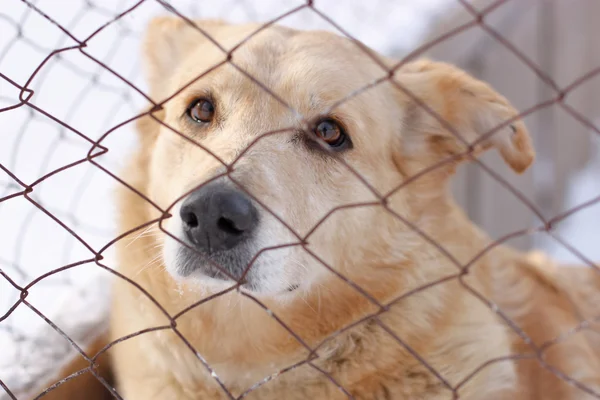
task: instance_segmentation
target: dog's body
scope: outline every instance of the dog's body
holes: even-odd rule
[[[578,385],[600,394],[600,340],[586,329],[567,335],[583,319],[596,317],[592,305],[600,299],[600,274],[591,269],[559,269],[500,245],[490,247],[491,240],[474,226],[448,195],[447,180],[469,148],[452,134],[451,129],[429,113],[437,114],[472,144],[473,155],[494,146],[513,169],[520,172],[532,162],[533,152],[523,122],[512,121],[488,137],[480,136],[518,114],[505,99],[484,84],[446,64],[421,61],[407,64],[393,74],[400,88],[385,81],[338,104],[345,96],[389,74],[377,64],[393,65],[391,61],[360,49],[355,43],[325,32],[299,32],[275,26],[263,30],[233,52],[232,61],[251,77],[229,65],[218,68],[178,92],[202,72],[228,58],[201,33],[181,20],[159,19],[152,23],[146,48],[152,96],[161,101],[179,93],[163,105],[165,109],[139,120],[141,144],[122,177],[125,181],[174,216],[161,223],[176,240],[156,229],[118,242],[119,271],[145,289],[157,303],[125,279],[115,279],[110,340],[157,326],[165,329],[143,333],[119,343],[110,350],[119,391],[125,399],[227,399],[216,378],[236,397],[246,392],[251,399],[408,399],[452,399],[452,386],[461,399],[583,399],[592,396]],[[236,282],[204,277],[215,272],[181,252],[189,244],[177,219],[184,206],[174,205],[206,181],[227,179],[226,168],[196,144],[203,145],[228,165],[241,156],[228,176],[259,206],[259,227],[248,243],[254,255],[267,248],[245,276],[249,285],[215,296]],[[353,146],[332,156],[283,128],[302,125],[287,104],[310,121],[325,112],[344,122]],[[162,216],[135,191],[122,187],[119,196],[121,229],[123,233]],[[199,26],[228,50],[260,27],[256,25],[231,26],[214,20]],[[193,99],[202,96],[217,97],[215,125],[191,125],[180,118]],[[378,193],[387,194],[385,206],[358,176],[363,177]],[[293,236],[278,218],[297,231],[304,242]],[[311,362],[303,362],[311,353],[305,346],[317,349]],[[237,253],[229,257],[233,266],[243,256]],[[206,298],[204,302],[178,316],[181,311]],[[177,317],[173,326],[164,313]],[[179,131],[192,140],[183,139],[171,130]],[[421,110],[420,98],[430,110]],[[343,329],[364,318],[362,324]],[[279,131],[258,140],[263,133]],[[256,81],[276,95],[266,93]],[[229,273],[240,275],[232,266]]]

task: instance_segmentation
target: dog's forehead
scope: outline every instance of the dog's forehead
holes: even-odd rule
[[[354,82],[354,89],[384,72],[360,47],[346,38],[324,31],[292,31],[294,34],[272,34],[253,38],[240,47],[239,54],[234,54],[234,58],[240,67],[258,74],[277,77],[281,80],[291,80],[297,84],[318,84],[333,88],[341,83],[347,86],[349,82]]]
[[[230,26],[217,32],[213,37],[223,48],[219,49],[211,43],[200,45],[187,61],[186,66],[180,70],[184,72],[180,83],[188,81],[202,71],[206,71],[206,78],[214,85],[225,87],[229,90],[236,87],[244,87],[258,93],[274,92],[301,95],[313,100],[321,95],[328,97],[343,96],[368,84],[387,73],[368,54],[355,43],[344,37],[325,31],[300,31],[278,26],[273,26],[258,32],[251,27]],[[227,51],[231,51],[230,62],[225,62],[228,56]],[[198,79],[199,85],[207,82],[202,79]]]

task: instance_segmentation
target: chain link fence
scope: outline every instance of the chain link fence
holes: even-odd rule
[[[245,292],[246,297],[276,320],[311,355],[304,360],[266,377],[236,397],[178,329],[177,320],[186,313],[214,299],[213,295],[175,314],[169,313],[151,294],[134,281],[120,274],[113,251],[115,242],[132,239],[154,224],[167,234],[161,222],[170,217],[169,210],[157,206],[151,199],[118,176],[135,142],[135,121],[158,112],[170,98],[160,103],[149,97],[139,56],[139,39],[151,15],[166,14],[180,18],[195,27],[194,18],[226,17],[231,21],[263,21],[266,26],[276,23],[307,29],[325,29],[350,38],[362,52],[367,52],[361,43],[399,60],[393,68],[381,65],[390,74],[366,87],[357,87],[347,98],[339,99],[338,105],[386,81],[404,92],[408,91],[392,78],[394,71],[469,30],[481,30],[489,40],[529,70],[530,78],[539,80],[552,95],[521,109],[521,117],[527,118],[555,106],[594,138],[600,137],[598,123],[568,102],[570,96],[600,76],[600,64],[563,84],[557,84],[553,76],[488,21],[516,0],[489,1],[484,7],[464,0],[417,2],[252,1],[174,2],[147,0],[132,2],[3,0],[0,12],[0,197],[0,335],[0,385],[4,391],[0,398],[14,399],[47,394],[58,386],[40,387],[40,382],[50,382],[57,369],[78,353],[90,366],[60,381],[60,385],[84,373],[93,373],[116,399],[122,397],[94,368],[99,354],[86,354],[86,346],[105,328],[108,311],[109,281],[120,278],[135,286],[167,316],[171,324],[148,329],[110,344],[103,352],[119,342],[157,330],[171,330],[197,356],[221,388],[225,398],[241,398],[296,368],[307,366],[323,374],[350,399],[353,395],[315,362],[319,350],[334,337],[370,321],[379,326],[426,367],[453,398],[460,398],[460,389],[483,369],[516,356],[490,360],[457,384],[453,385],[379,318],[391,306],[416,293],[453,279],[497,314],[507,327],[530,343],[530,356],[552,373],[591,396],[600,398],[600,393],[545,362],[545,351],[564,340],[564,336],[543,344],[534,344],[514,321],[463,279],[473,264],[496,246],[524,237],[543,235],[589,268],[598,269],[598,264],[555,228],[561,223],[598,206],[600,193],[551,215],[486,161],[473,160],[481,180],[494,181],[533,216],[530,224],[494,237],[494,241],[465,265],[418,227],[387,207],[387,198],[411,182],[453,160],[445,160],[404,182],[387,195],[372,191],[377,200],[372,204],[348,204],[329,211],[310,232],[314,231],[338,209],[378,205],[388,208],[389,218],[399,219],[456,265],[456,273],[403,294],[384,304],[324,261],[321,266],[367,298],[379,310],[345,326],[316,346],[307,344],[259,299]],[[160,217],[127,232],[116,232],[112,191],[115,185],[128,187],[156,207]],[[457,7],[468,16],[460,24],[417,46],[435,16]],[[581,320],[568,334],[594,329],[594,320]],[[225,60],[214,68],[230,64],[249,79],[254,78],[233,62],[224,49]],[[278,101],[282,101],[267,85],[255,79],[255,84]],[[306,250],[307,236],[297,235],[298,245]],[[204,30],[196,27],[199,37],[211,39]],[[361,177],[349,164],[343,163],[354,176]],[[453,135],[464,141],[459,131],[449,129]],[[489,137],[500,129],[496,128],[482,136]],[[266,132],[254,142],[277,132]],[[547,178],[543,178],[545,194],[547,201]],[[238,283],[220,294],[238,289]],[[420,104],[429,113],[436,114],[425,104]],[[295,228],[280,220],[293,233]],[[530,7],[542,7],[539,1]],[[199,78],[208,72],[199,70]],[[560,190],[554,196],[565,197]]]

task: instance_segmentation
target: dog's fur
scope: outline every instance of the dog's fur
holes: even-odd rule
[[[233,65],[223,64],[195,81],[194,77],[227,59],[227,55],[201,32],[207,33],[228,51],[258,29],[261,25],[232,25],[219,21],[196,21],[200,30],[179,19],[157,18],[150,25],[144,45],[151,95],[157,101],[168,99],[162,108],[139,120],[140,146],[121,177],[173,216],[161,222],[172,237],[182,238],[178,212],[181,201],[191,190],[225,172],[225,168],[199,144],[230,164],[251,144],[229,175],[260,203],[261,225],[254,241],[256,251],[299,241],[267,208],[302,236],[310,233],[305,244],[278,248],[262,253],[251,268],[254,302],[242,288],[216,297],[186,312],[176,320],[176,329],[145,333],[115,345],[110,351],[119,391],[125,399],[227,399],[199,358],[203,358],[233,395],[238,396],[261,380],[306,358],[309,353],[298,339],[312,347],[322,343],[315,360],[281,374],[247,394],[250,399],[347,399],[334,380],[356,399],[451,399],[452,393],[423,360],[451,386],[458,386],[461,399],[583,399],[590,395],[576,386],[577,382],[600,394],[600,336],[595,325],[568,335],[582,319],[599,317],[593,306],[600,301],[600,274],[590,268],[558,268],[538,254],[525,255],[503,245],[487,247],[493,242],[473,224],[451,199],[447,183],[460,162],[494,147],[512,169],[521,173],[533,162],[534,152],[524,124],[519,120],[504,124],[492,136],[480,136],[519,114],[508,101],[490,87],[450,65],[423,60],[405,64],[392,75],[399,87],[386,80],[329,109],[344,97],[388,74],[378,63],[391,66],[394,62],[335,34],[271,26],[257,33],[232,53]],[[171,315],[231,285],[200,276],[178,277],[178,242],[155,226],[118,242],[119,271],[142,286]],[[171,324],[162,311],[130,282],[115,279],[110,340],[149,328]],[[311,122],[321,114],[333,114],[346,125],[354,148],[335,155],[310,144],[295,110]],[[125,232],[162,216],[150,203],[124,186],[119,194],[120,228]],[[217,99],[217,124],[201,129],[182,118],[189,102],[209,92]],[[359,176],[383,195],[444,159],[451,159],[395,191],[383,206]],[[461,272],[445,251],[463,266],[475,258],[466,275],[416,290]],[[539,346],[557,337],[562,339],[537,358],[531,345]],[[341,333],[336,332],[371,313],[378,316]],[[367,297],[384,304],[415,290],[383,311]],[[297,128],[260,138],[261,134],[290,127]],[[328,215],[334,208],[363,202],[371,205],[342,208]],[[476,143],[470,148],[454,135],[453,128],[469,143]],[[177,332],[199,353],[194,354]],[[273,91],[277,99],[256,83]],[[327,216],[315,231],[311,228]],[[438,114],[447,124],[431,115]]]

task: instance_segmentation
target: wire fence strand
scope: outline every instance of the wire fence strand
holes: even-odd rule
[[[14,43],[20,41],[46,55],[23,83],[0,72],[0,81],[18,93],[13,102],[0,107],[0,115],[24,111],[28,113],[22,129],[36,121],[59,128],[60,132],[44,156],[46,161],[34,180],[19,176],[18,160],[24,134],[14,144],[11,160],[1,160],[0,169],[9,180],[0,193],[0,205],[25,199],[32,207],[15,234],[20,239],[15,259],[7,262],[16,269],[0,269],[0,276],[19,296],[0,318],[1,327],[18,308],[27,307],[56,332],[90,364],[42,390],[40,398],[80,375],[90,372],[116,398],[122,397],[95,369],[98,358],[121,342],[156,333],[171,332],[201,364],[226,399],[242,399],[259,389],[302,368],[324,376],[337,391],[348,398],[355,398],[351,389],[319,362],[323,349],[350,330],[370,324],[378,327],[432,375],[440,387],[455,399],[460,398],[460,390],[470,381],[494,364],[529,359],[537,360],[540,366],[561,380],[598,399],[600,393],[546,361],[546,352],[574,335],[590,329],[600,316],[580,321],[567,332],[545,343],[536,343],[515,320],[469,280],[477,264],[495,249],[516,238],[536,233],[547,234],[590,268],[600,273],[600,267],[554,231],[558,223],[600,203],[600,195],[553,216],[546,215],[538,206],[500,174],[475,156],[475,148],[515,122],[548,107],[557,106],[595,134],[600,134],[600,128],[582,112],[565,102],[569,94],[600,75],[599,66],[561,86],[527,55],[487,22],[489,16],[502,7],[508,0],[498,0],[479,11],[466,0],[456,0],[471,16],[470,20],[434,40],[419,46],[393,65],[386,64],[358,39],[320,8],[319,2],[307,1],[266,21],[243,40],[228,49],[184,11],[170,2],[159,0],[140,0],[116,14],[89,0],[67,25],[59,21],[34,1],[22,0],[26,8],[19,21],[0,12],[0,22],[7,22],[16,32],[13,39],[0,53],[0,62],[9,54]],[[382,76],[336,100],[326,113],[334,113],[350,101],[384,85],[390,85],[410,99],[464,145],[464,152],[447,157],[409,177],[383,194],[351,163],[339,156],[335,159],[372,199],[338,206],[328,210],[304,234],[248,188],[235,175],[252,150],[269,140],[312,127],[317,120],[307,117],[239,63],[234,56],[265,30],[301,12],[309,12],[356,46],[356,51],[369,58],[380,67]],[[105,261],[105,254],[125,239],[135,241],[152,231],[169,238],[202,257],[202,253],[166,227],[178,204],[192,193],[215,181],[226,179],[247,196],[269,217],[279,222],[294,239],[283,244],[264,247],[253,256],[238,281],[226,267],[211,259],[207,260],[223,274],[238,282],[173,312],[141,284]],[[530,107],[481,135],[473,142],[397,78],[403,67],[438,45],[472,28],[481,29],[519,60],[553,91],[553,97]],[[430,175],[467,157],[489,178],[514,195],[541,222],[539,226],[525,227],[495,239],[464,262],[417,224],[389,205],[390,197],[407,190]],[[382,319],[394,307],[422,293],[450,284],[458,285],[489,310],[528,347],[528,352],[489,359],[454,385],[405,339]],[[456,267],[455,272],[397,294],[394,298],[383,301],[310,248],[315,233],[341,213],[367,209],[380,209],[427,244],[435,254]],[[269,374],[235,395],[207,359],[182,332],[179,325],[193,311],[232,294],[238,294],[263,312],[306,352],[307,356]],[[255,138],[230,163],[199,141],[157,116],[169,102],[207,75],[231,67],[266,96],[296,117],[298,124],[264,132]],[[166,318],[167,323],[137,331],[106,344],[97,354],[90,354],[29,300],[30,294],[45,282],[82,268],[96,268],[127,284]],[[300,249],[340,284],[355,292],[372,310],[349,324],[338,327],[312,345],[293,329],[284,316],[241,287],[260,256],[289,248]],[[178,18],[197,33],[197,41],[211,41],[222,53],[222,60],[188,80],[186,84],[160,99],[155,99],[135,78],[136,72],[126,73],[112,66],[118,44],[103,58],[94,54],[94,40],[116,26],[126,30],[128,20],[150,3],[158,5],[173,18]],[[182,140],[213,158],[222,169],[210,179],[176,195],[166,207],[140,188],[127,181],[105,163],[121,130],[145,120],[151,121],[166,134]],[[83,200],[75,197],[64,214],[45,204],[39,196],[48,181],[83,167],[89,168],[89,173],[77,187],[81,194],[93,176],[101,176],[132,192],[157,214],[155,218],[113,237],[100,245],[92,244],[79,230],[83,223],[73,214]],[[34,276],[19,268],[27,250],[25,237],[33,224],[33,214],[43,213],[68,236],[85,249],[88,257],[52,268],[47,272]],[[75,123],[78,105],[87,99],[90,88],[100,88],[116,96],[115,111],[126,104],[136,113],[118,124],[111,115],[99,136],[92,136]],[[57,62],[70,73],[87,82],[70,107],[70,113],[63,117],[36,100],[41,92],[40,85]],[[56,47],[49,48],[26,36],[22,30],[32,16],[41,17],[64,34]],[[81,18],[92,11],[104,16],[106,20],[85,37],[78,37],[73,28]],[[87,153],[50,168],[60,145],[71,141]],[[0,386],[12,400],[17,397],[0,377]],[[96,69],[89,72],[73,59],[91,63]],[[144,108],[137,107],[129,91],[143,99]],[[109,75],[112,83],[100,82],[99,74]],[[5,272],[15,270],[19,277]],[[63,254],[72,254],[66,246]]]

